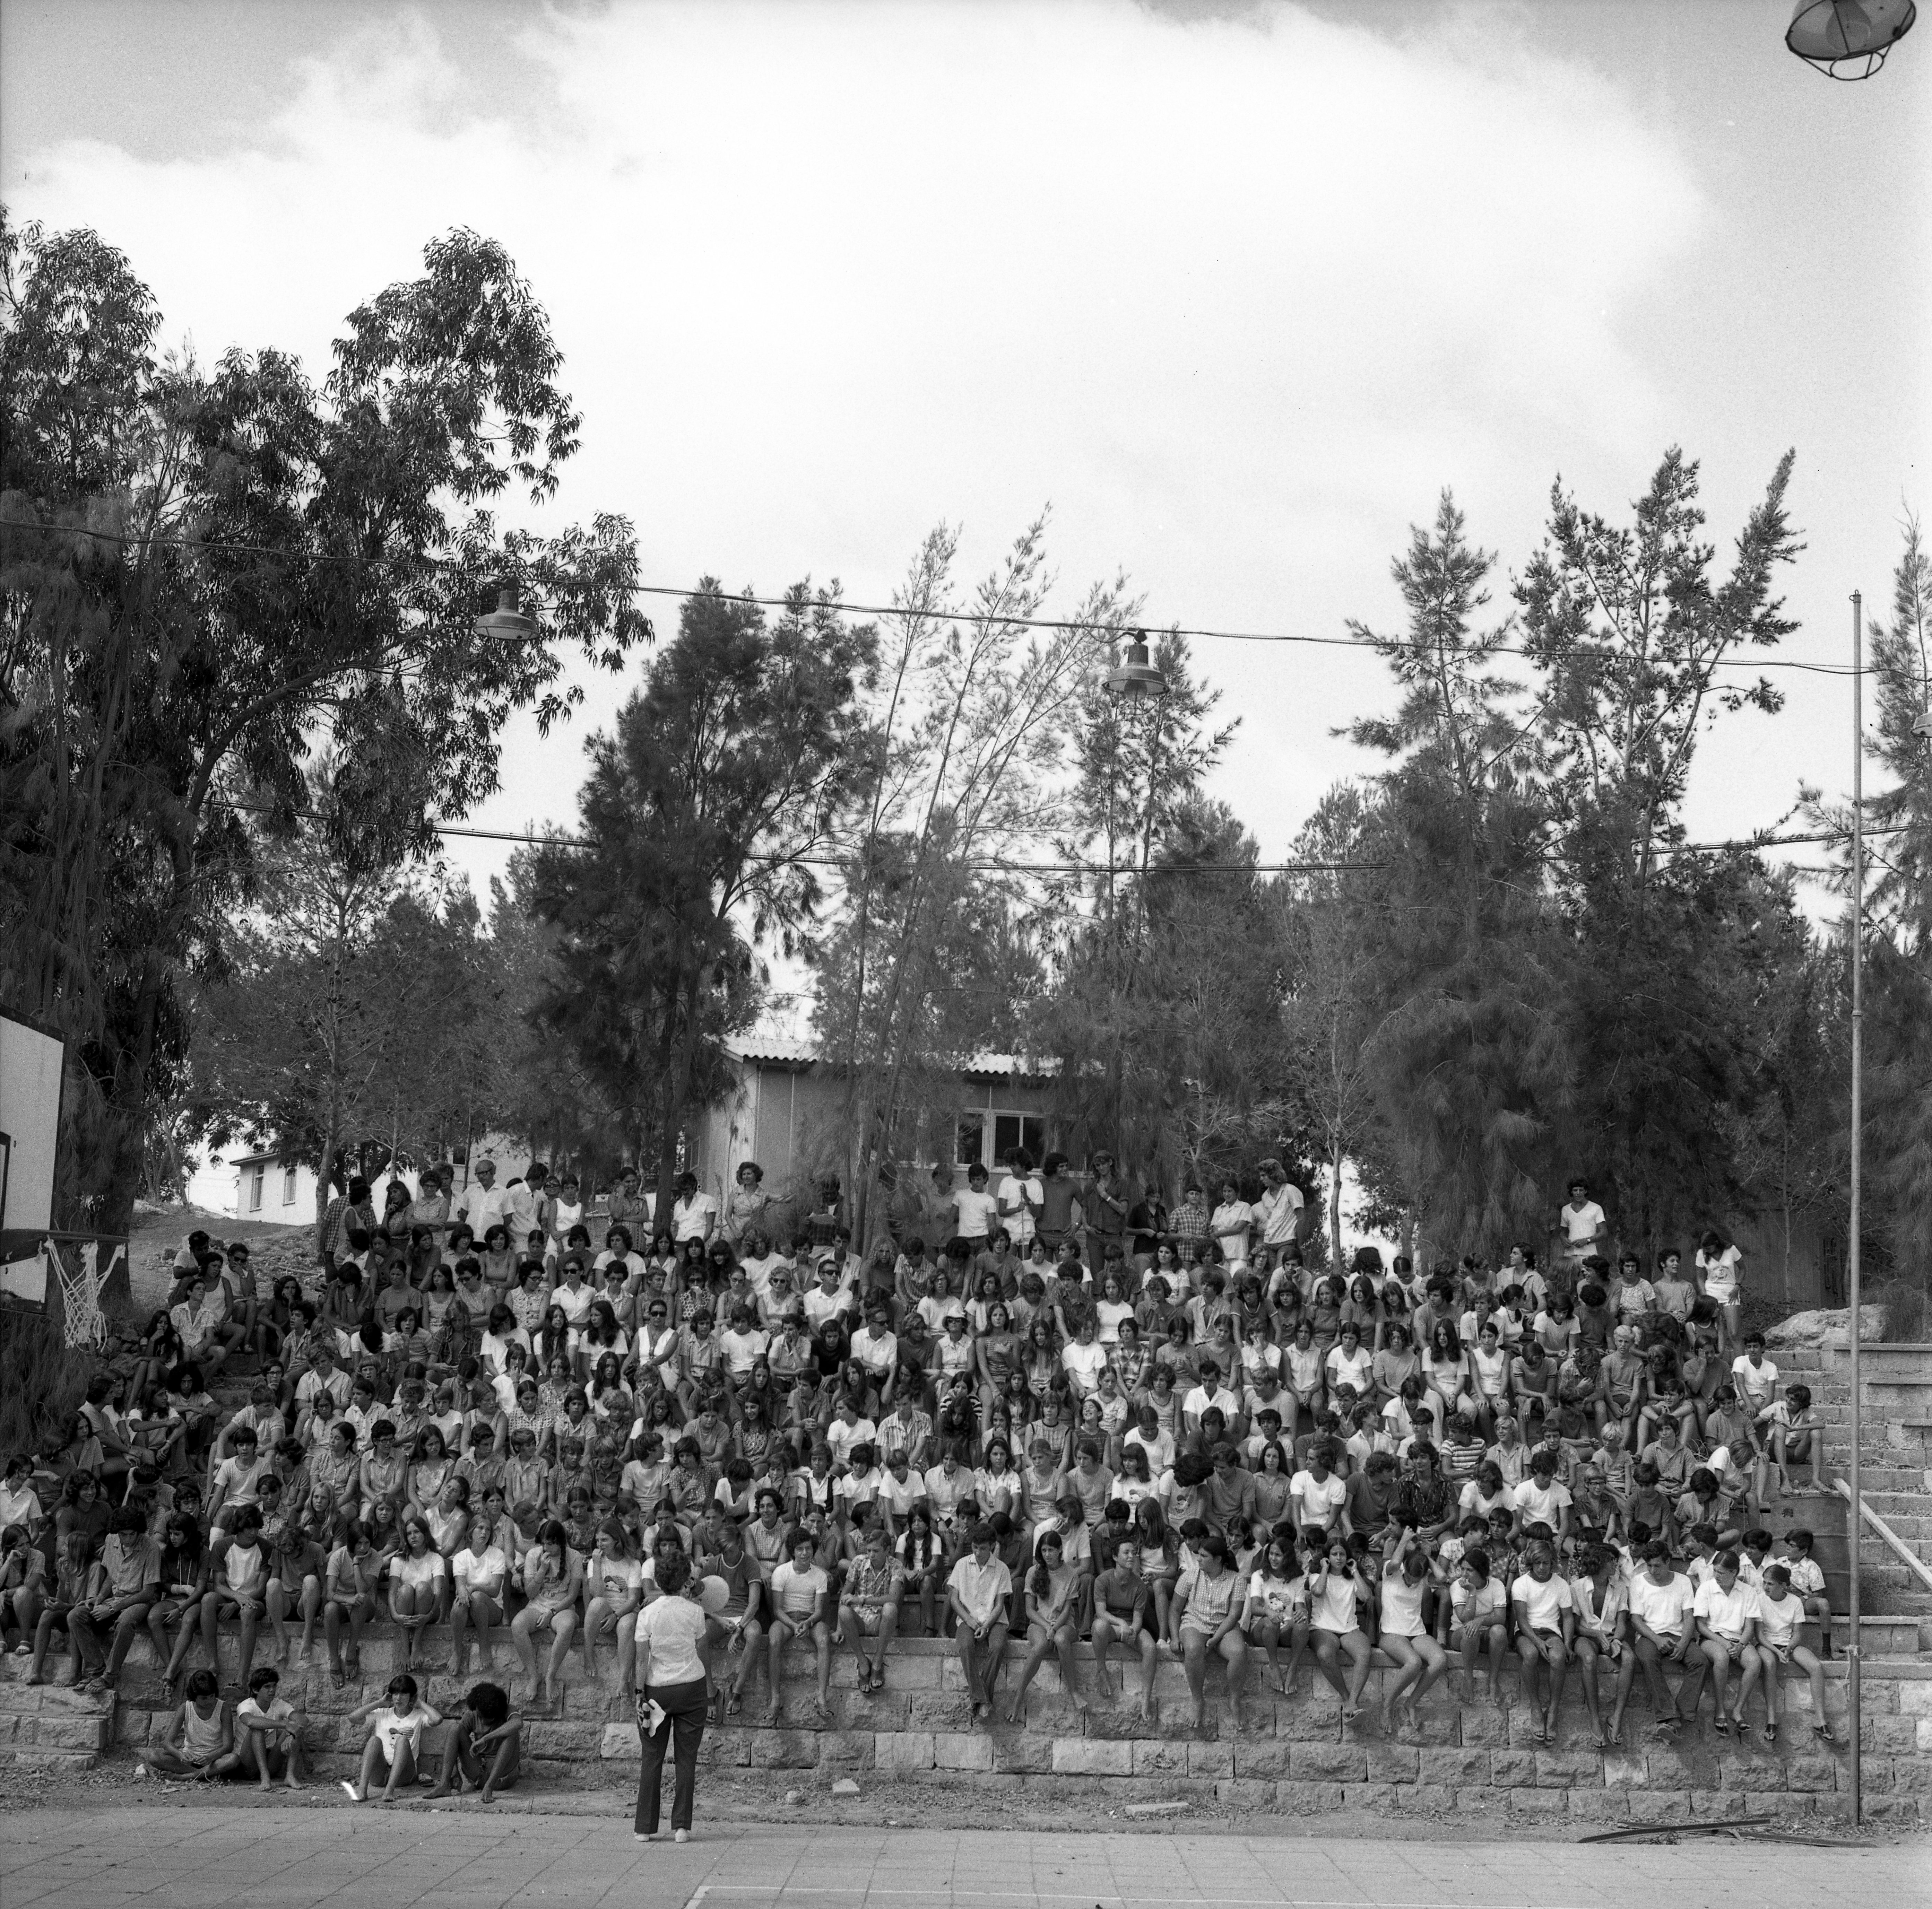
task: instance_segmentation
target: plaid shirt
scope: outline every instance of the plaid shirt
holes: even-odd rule
[[[1175,1241],[1190,1244],[1208,1239],[1210,1214],[1204,1203],[1185,1201],[1171,1212],[1168,1229]]]

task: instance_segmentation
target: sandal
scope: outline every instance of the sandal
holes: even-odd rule
[[[1828,1723],[1820,1722],[1814,1726],[1814,1736],[1827,1743],[1835,1743],[1836,1740],[1831,1728]]]
[[[1730,1719],[1722,1716],[1717,1716],[1713,1719],[1712,1728],[1715,1734],[1728,1738],[1732,1728]]]
[[[742,1694],[734,1689],[725,1700],[725,1714],[730,1716],[736,1716],[741,1713],[742,1707]]]
[[[1768,1746],[1775,1746],[1778,1740],[1778,1726],[1774,1722],[1766,1725],[1762,1734],[1762,1740]]]

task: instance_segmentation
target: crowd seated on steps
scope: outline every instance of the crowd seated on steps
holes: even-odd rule
[[[169,1738],[187,1770],[268,1769],[288,1734],[242,1717],[257,1659],[316,1661],[346,1683],[372,1622],[399,1628],[406,1680],[429,1627],[449,1626],[452,1671],[513,1661],[532,1714],[554,1707],[572,1644],[632,1686],[633,1626],[670,1554],[707,1612],[716,1711],[777,1717],[787,1653],[814,1666],[813,1721],[826,1722],[832,1653],[854,1653],[862,1690],[889,1686],[896,1638],[946,1637],[962,1658],[978,1719],[1013,1716],[1048,1658],[1072,1702],[1151,1705],[1160,1659],[1180,1662],[1198,1724],[1214,1661],[1236,1718],[1251,1671],[1278,1690],[1320,1677],[1358,1719],[1376,1646],[1387,1656],[1380,1727],[1400,1736],[1444,1680],[1517,1681],[1552,1741],[1566,1683],[1580,1689],[1598,1744],[1621,1742],[1640,1676],[1654,1730],[1700,1727],[1777,1740],[1788,1671],[1811,1680],[1813,1729],[1830,1736],[1807,1624],[1830,1636],[1824,1584],[1804,1533],[1765,1528],[1768,1495],[1822,1458],[1816,1410],[1740,1326],[1742,1261],[1721,1236],[1611,1264],[1608,1217],[1579,1182],[1555,1217],[1552,1245],[1423,1271],[1365,1247],[1346,1272],[1304,1263],[1299,1191],[1272,1160],[1254,1182],[1184,1186],[1174,1206],[1096,1153],[1084,1171],[1015,1149],[996,1188],[982,1167],[956,1194],[936,1176],[926,1223],[855,1253],[837,1182],[824,1182],[796,1237],[776,1240],[755,1164],[721,1203],[687,1176],[662,1227],[626,1172],[596,1247],[576,1181],[535,1165],[500,1189],[488,1161],[460,1195],[446,1168],[374,1205],[359,1180],[329,1204],[312,1275],[257,1287],[245,1244],[188,1236],[168,1305],[104,1365],[74,1422],[8,1462],[0,1492],[0,1617],[34,1683],[63,1639],[69,1680],[105,1693],[145,1633],[182,1700]],[[206,1677],[223,1632],[238,1635],[238,1671],[208,1749]],[[507,1728],[487,1683],[472,1736]]]

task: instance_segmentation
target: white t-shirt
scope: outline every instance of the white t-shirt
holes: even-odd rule
[[[1728,1246],[1714,1259],[1709,1258],[1701,1248],[1694,1256],[1697,1270],[1703,1275],[1706,1295],[1724,1304],[1732,1301],[1737,1295],[1742,1255],[1736,1245]]]
[[[980,1240],[987,1239],[1000,1222],[998,1200],[993,1194],[969,1187],[954,1196],[959,1238]]]
[[[420,1764],[421,1742],[424,1731],[442,1721],[440,1713],[418,1701],[406,1716],[399,1716],[392,1707],[376,1710],[369,1719],[371,1732],[381,1745],[386,1758],[393,1763],[398,1745],[406,1743],[411,1750],[412,1760]]]
[[[789,1558],[776,1566],[770,1581],[772,1598],[780,1614],[794,1622],[809,1621],[820,1596],[829,1589],[830,1581],[825,1570],[814,1564],[801,1571]]]
[[[1036,1224],[1034,1212],[1021,1204],[1023,1197],[1038,1205],[1043,1199],[1043,1190],[1038,1176],[1030,1175],[1024,1180],[1010,1174],[1002,1179],[997,1190],[995,1214],[1003,1207],[1011,1209],[1001,1221],[1014,1245],[1024,1246],[1035,1237]]]
[[[672,1212],[674,1239],[680,1244],[689,1239],[705,1238],[706,1218],[715,1222],[718,1210],[717,1201],[711,1196],[700,1191],[687,1203],[682,1196],[674,1200]]]
[[[1304,1196],[1298,1188],[1285,1182],[1278,1188],[1264,1189],[1254,1209],[1262,1224],[1262,1243],[1272,1245],[1287,1245],[1294,1240],[1298,1219],[1304,1205]]]
[[[1714,1574],[1706,1578],[1696,1591],[1693,1605],[1694,1616],[1708,1622],[1719,1639],[1733,1645],[1742,1641],[1759,1612],[1760,1595],[1740,1577],[1735,1580],[1730,1592],[1726,1593]]]
[[[1247,1255],[1249,1236],[1256,1217],[1255,1210],[1246,1201],[1238,1200],[1215,1207],[1210,1221],[1210,1233],[1220,1244],[1229,1263],[1244,1260]]]
[[[500,1602],[510,1563],[502,1548],[491,1543],[479,1554],[468,1548],[457,1554],[452,1563],[452,1580],[454,1594],[459,1597],[479,1590]]]
[[[1553,1574],[1547,1581],[1540,1581],[1526,1572],[1514,1580],[1510,1593],[1512,1601],[1522,1607],[1532,1632],[1561,1632],[1561,1613],[1574,1608],[1570,1585],[1563,1578]]]
[[[446,1573],[446,1562],[440,1554],[431,1549],[418,1558],[406,1554],[398,1555],[391,1562],[392,1576],[412,1589],[429,1588],[441,1582]]]
[[[1328,1352],[1324,1365],[1330,1385],[1347,1384],[1360,1394],[1365,1394],[1370,1389],[1373,1366],[1373,1354],[1360,1347],[1352,1358],[1339,1343]]]
[[[1108,1362],[1107,1348],[1097,1341],[1084,1345],[1076,1340],[1064,1347],[1060,1360],[1078,1395],[1084,1398],[1097,1389],[1099,1374]]]
[[[1780,1368],[1767,1356],[1760,1365],[1754,1365],[1748,1355],[1740,1355],[1733,1360],[1731,1371],[1740,1395],[1750,1401],[1758,1410],[1762,1410],[1772,1399],[1778,1378]]]
[[[1570,1506],[1574,1501],[1568,1487],[1553,1479],[1546,1488],[1539,1485],[1534,1474],[1514,1488],[1510,1500],[1526,1523],[1540,1521],[1547,1524],[1553,1532],[1558,1529],[1560,1512]]]
[[[1606,1224],[1606,1215],[1603,1208],[1594,1201],[1587,1201],[1580,1209],[1566,1204],[1562,1212],[1568,1239],[1574,1245],[1587,1245],[1593,1240],[1599,1228]]]
[[[1681,1637],[1690,1617],[1697,1593],[1689,1577],[1676,1572],[1666,1584],[1657,1584],[1647,1566],[1636,1572],[1629,1588],[1629,1608],[1634,1617],[1642,1620],[1660,1637]]]
[[[1334,1521],[1347,1497],[1346,1482],[1337,1474],[1331,1473],[1325,1480],[1318,1480],[1311,1471],[1304,1470],[1295,1472],[1290,1482],[1290,1494],[1300,1506],[1302,1526],[1325,1529]]]
[[[1792,1590],[1775,1602],[1761,1591],[1757,1592],[1758,1604],[1755,1614],[1759,1623],[1761,1641],[1774,1649],[1787,1650],[1795,1643],[1804,1614],[1803,1599]]]

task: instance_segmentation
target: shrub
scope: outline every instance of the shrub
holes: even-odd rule
[[[58,1308],[42,1311],[0,1310],[0,1455],[37,1451],[46,1436],[68,1424],[85,1396],[87,1383],[102,1363],[97,1353],[66,1347]]]

